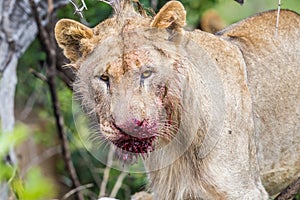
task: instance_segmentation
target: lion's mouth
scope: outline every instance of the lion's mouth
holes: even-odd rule
[[[129,154],[127,153],[138,154],[144,156],[153,151],[154,151],[154,140],[155,140],[157,136],[155,134],[151,134],[150,133],[148,137],[136,137],[123,131],[123,130],[114,125],[118,132],[118,139],[117,139],[111,141],[114,145],[120,149],[122,153]],[[128,159],[127,158],[126,156],[123,160],[124,160]]]

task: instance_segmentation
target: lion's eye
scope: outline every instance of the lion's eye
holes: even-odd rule
[[[152,71],[151,70],[147,70],[145,71],[141,74],[141,78],[144,79],[145,79],[151,76],[152,75]]]
[[[102,81],[107,82],[109,81],[109,76],[105,75],[101,75],[100,77],[99,75],[99,79]]]

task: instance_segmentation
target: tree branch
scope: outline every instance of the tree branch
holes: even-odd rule
[[[53,31],[47,31],[45,27],[42,26],[40,18],[34,0],[29,0],[31,6],[32,12],[34,17],[39,31],[38,36],[43,48],[47,55],[46,64],[47,62],[47,74],[46,72],[47,81],[51,96],[53,109],[55,117],[58,134],[61,142],[62,155],[73,184],[73,188],[80,188],[81,185],[78,179],[74,165],[71,159],[71,154],[69,150],[69,146],[66,133],[64,127],[64,121],[63,117],[61,113],[59,102],[56,90],[56,65],[57,59],[55,44],[53,40],[53,36],[50,33]],[[82,195],[81,190],[76,190],[77,194],[77,198],[80,200],[84,200],[83,193]],[[50,21],[48,27],[51,27],[52,23]]]
[[[67,199],[75,193],[77,192],[78,193],[79,191],[87,189],[93,187],[93,185],[91,182],[90,184],[82,185],[73,189],[64,195],[62,199],[63,200]]]
[[[126,172],[122,171],[123,172],[119,175],[115,184],[110,195],[110,197],[114,198],[116,197],[118,192],[122,185],[123,181],[127,174]]]
[[[112,164],[114,152],[113,146],[111,145],[110,144],[110,149],[108,154],[107,163],[106,167],[104,171],[103,178],[101,185],[99,194],[99,198],[105,196],[106,192],[106,187],[107,185],[110,172],[110,167]]]
[[[34,75],[34,76],[47,83],[48,79],[47,81],[47,77],[46,77],[42,74],[38,72],[31,68],[29,71],[30,73]]]

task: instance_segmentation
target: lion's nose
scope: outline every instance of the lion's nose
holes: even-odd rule
[[[134,122],[137,126],[137,127],[141,127],[147,124],[147,121],[145,119],[141,120],[135,119],[133,120]]]
[[[132,119],[125,122],[127,123],[121,126],[125,129],[126,129],[126,132],[136,133],[138,134],[143,132],[147,132],[150,127],[149,126],[148,120],[144,119]]]
[[[122,123],[115,122],[115,124],[122,132],[135,137],[141,138],[145,138],[150,136],[153,135],[154,129],[153,125],[151,125],[147,119],[131,119]]]

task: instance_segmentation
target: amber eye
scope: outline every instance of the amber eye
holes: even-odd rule
[[[99,79],[105,82],[108,82],[109,80],[109,76],[105,75],[101,75],[100,77],[99,75]]]
[[[152,71],[151,70],[147,70],[145,71],[141,74],[141,78],[144,79],[145,79],[151,76],[152,75]]]

